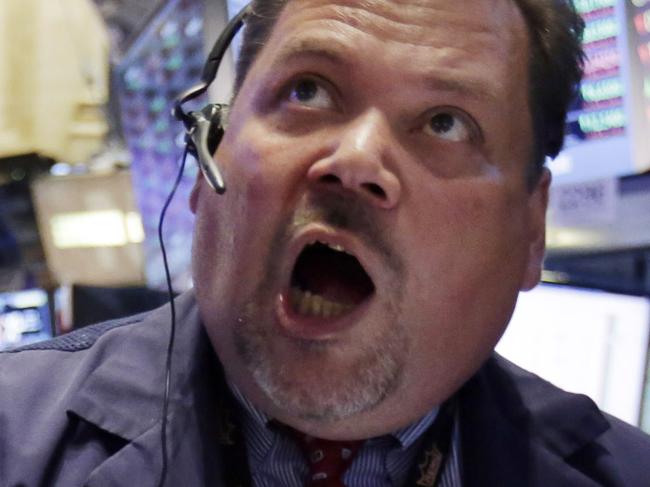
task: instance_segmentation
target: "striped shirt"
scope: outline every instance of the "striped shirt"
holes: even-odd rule
[[[254,487],[302,487],[308,475],[308,467],[299,446],[289,437],[270,427],[269,418],[245,398],[233,384],[229,384],[244,413],[242,426],[247,449],[248,460]],[[347,487],[391,487],[404,485],[420,451],[423,434],[435,420],[439,408],[435,408],[419,420],[407,427],[392,434],[367,440],[344,475],[343,479]],[[461,487],[460,470],[458,421],[456,417],[454,422],[450,452],[441,475],[438,487]]]

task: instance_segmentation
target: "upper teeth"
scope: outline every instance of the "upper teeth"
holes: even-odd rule
[[[336,251],[347,253],[348,253],[344,247],[338,244],[328,243],[330,242],[325,242],[318,240],[312,241],[312,245],[318,243],[319,243],[328,247]]]

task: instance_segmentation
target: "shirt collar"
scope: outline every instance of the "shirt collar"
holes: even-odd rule
[[[255,406],[244,396],[236,385],[227,378],[227,383],[238,403],[244,410],[246,417],[255,422],[256,425],[261,428],[267,428],[270,422],[270,418],[263,412]]]

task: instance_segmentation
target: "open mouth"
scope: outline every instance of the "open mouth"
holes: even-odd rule
[[[357,258],[345,251],[342,247],[317,241],[306,246],[298,256],[291,277],[291,283],[290,306],[296,315],[327,318],[336,318],[349,312],[374,293],[375,287],[372,281]]]

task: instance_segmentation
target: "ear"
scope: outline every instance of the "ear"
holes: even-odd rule
[[[549,190],[551,182],[551,172],[545,167],[535,187],[530,194],[528,204],[529,239],[528,246],[528,259],[521,286],[521,290],[527,291],[535,287],[540,281],[542,268],[545,252],[546,228],[546,215],[549,197]]]
[[[197,171],[197,176],[193,187],[190,194],[189,201],[189,206],[192,213],[196,215],[198,204],[199,194],[201,187],[201,182],[203,178],[201,171]]]

